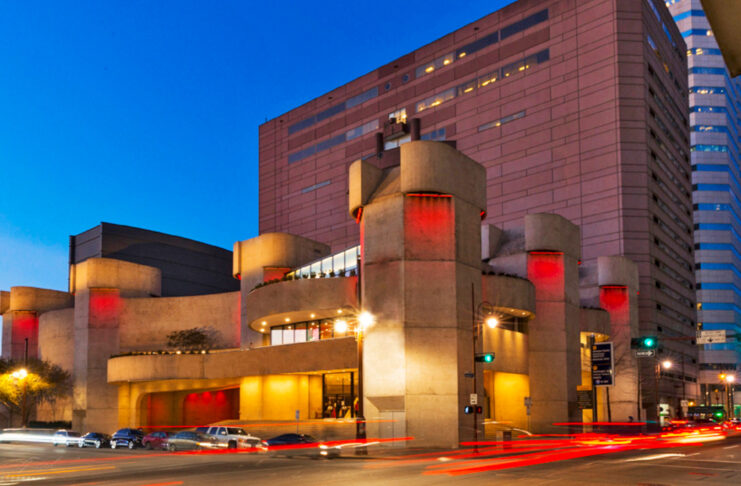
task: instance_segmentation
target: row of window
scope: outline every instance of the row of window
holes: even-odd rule
[[[478,129],[479,132],[484,131],[491,128],[498,127],[509,122],[519,119],[524,117],[526,112],[525,110],[506,116],[494,121],[489,122],[479,126]]]
[[[709,86],[694,86],[689,88],[689,93],[694,94],[727,94],[725,87]]]
[[[699,370],[722,371],[731,371],[737,369],[737,365],[734,363],[699,363]]]
[[[652,0],[648,0],[648,3],[662,28],[667,38],[671,42],[672,46],[676,48],[676,43],[671,35],[660,14],[658,10]]]
[[[302,189],[300,193],[307,193],[318,189],[322,187],[324,187],[330,184],[332,180],[328,180],[324,181]]]
[[[684,202],[679,199],[669,187],[656,173],[652,171],[652,178],[662,190],[665,195],[670,198],[675,207],[681,209],[686,215],[691,216],[691,212]],[[689,192],[682,186],[680,184],[679,180],[672,174],[668,174],[670,178],[684,196],[685,195],[689,200]],[[663,164],[659,162],[659,166],[665,171],[667,171]]]
[[[662,55],[659,49],[653,40],[651,36],[647,34],[647,40],[652,49],[662,65],[665,71],[674,83],[675,87],[679,90],[681,89],[674,75],[669,66]]]
[[[704,106],[696,105],[690,107],[690,112],[705,113],[728,113],[727,108],[723,106]]]
[[[725,69],[716,67],[704,67],[699,66],[695,67],[692,67],[687,70],[690,75],[695,74],[704,74],[721,75],[725,74]]]
[[[705,17],[705,14],[703,10],[699,10],[693,9],[681,13],[675,16],[673,16],[673,18],[675,22],[690,17],[694,16],[697,17]],[[669,3],[668,1],[667,4]]]
[[[302,150],[289,154],[288,159],[289,164],[299,161],[333,147],[371,132],[378,129],[379,125],[378,120],[376,119],[346,132],[335,136]]]
[[[728,152],[729,150],[727,145],[702,144],[701,144],[691,146],[691,151],[694,152],[698,151],[701,152]]]
[[[657,248],[661,250],[670,257],[682,267],[688,271],[692,272],[692,266],[689,261],[685,259],[660,239],[655,236],[654,241]],[[680,241],[676,241],[675,243],[681,246],[685,249],[691,254],[691,248],[685,246],[684,243]]]
[[[357,269],[360,252],[360,246],[356,246],[332,255],[328,256],[298,268],[288,273],[287,277],[304,278],[308,278],[317,276],[321,274],[326,275],[333,273],[336,275],[345,274],[352,270]]]
[[[691,282],[682,276],[678,273],[669,265],[658,259],[654,259],[654,264],[665,273],[684,287],[692,291],[693,287]]]
[[[289,126],[288,133],[290,135],[302,130],[342,112],[346,110],[359,105],[378,96],[378,88],[375,87],[367,91],[329,108]]]
[[[653,109],[650,109],[649,112],[654,121],[674,147],[683,159],[688,162],[687,154],[682,147],[677,141],[674,135],[657,115]],[[686,144],[687,141],[683,134],[682,137]]]
[[[691,230],[689,226],[660,198],[655,194],[653,194],[652,197],[654,201],[661,210],[666,214],[682,229],[688,234],[691,234]]]
[[[339,318],[334,320],[314,321],[272,327],[270,330],[270,345],[275,345],[290,344],[353,336],[355,331],[352,323]]]
[[[661,304],[656,302],[656,309],[661,313],[676,321],[680,322],[688,326],[693,327],[696,325],[691,319],[684,315],[676,311],[672,308]],[[658,329],[661,330],[661,328]]]
[[[424,99],[416,103],[416,112],[418,113],[437,106],[445,102],[468,93],[472,92],[476,89],[485,87],[495,82],[500,79],[508,77],[513,74],[530,68],[535,65],[543,63],[549,60],[549,50],[547,49],[522,59],[516,62],[505,65],[485,75],[473,79]]]
[[[691,35],[712,36],[713,36],[712,30],[710,29],[700,29],[694,28],[681,32],[682,37],[686,38],[687,37]]]
[[[665,284],[658,280],[655,280],[655,287],[661,292],[668,297],[686,307],[690,308],[694,308],[694,303],[689,299],[688,299],[669,287]]]
[[[648,70],[650,75],[653,79],[664,98],[664,101],[668,103],[682,122],[683,126],[687,124],[684,108],[682,108],[676,103],[664,84],[650,64],[648,64]],[[675,78],[674,80],[675,87],[679,92],[681,89]]]
[[[441,141],[446,139],[446,130],[444,127],[421,135],[419,140],[432,141]],[[384,150],[389,150],[397,148],[402,145],[406,143],[411,141],[411,135],[408,134],[402,137],[387,141],[385,141],[384,146]]]
[[[682,139],[686,142],[688,141],[686,137],[682,128],[672,115],[666,106],[660,98],[653,89],[654,88],[649,87],[649,93],[652,97],[657,105],[662,111],[666,117],[670,122],[674,128],[677,133],[681,134]]]
[[[714,48],[691,48],[687,50],[687,55],[688,57],[700,55],[721,55],[721,50]]]
[[[496,31],[459,48],[455,52],[450,52],[416,68],[415,73],[416,78],[420,78],[454,62],[455,61],[490,46],[515,34],[523,31],[533,26],[548,20],[548,10],[545,9],[510,25],[506,26],[499,31]]]

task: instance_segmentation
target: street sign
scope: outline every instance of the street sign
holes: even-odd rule
[[[592,390],[577,390],[577,405],[580,410],[591,409],[593,405],[592,396]]]
[[[300,418],[300,410],[295,410],[295,420],[299,420]]]
[[[656,353],[657,352],[653,349],[648,349],[650,350],[636,350],[634,351],[635,357],[640,358],[654,357]]]
[[[470,393],[470,405],[477,405],[477,395],[476,393],[472,393],[471,395]]]
[[[592,344],[592,380],[593,386],[610,386],[614,385],[613,342],[600,342]]]
[[[526,407],[530,407],[532,405],[532,401],[531,397],[527,396],[528,397],[524,397],[524,404]]]
[[[726,343],[726,330],[706,330],[704,331],[698,331],[697,333],[696,340],[697,344]]]
[[[470,372],[465,372],[464,375],[465,377],[470,378],[474,378],[475,376],[475,374]]]

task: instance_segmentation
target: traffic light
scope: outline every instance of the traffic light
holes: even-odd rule
[[[483,353],[481,354],[476,354],[475,359],[476,362],[482,362],[489,363],[493,362],[495,356],[494,353]]]
[[[642,349],[647,350],[656,349],[658,346],[658,340],[656,336],[644,336],[637,338],[631,338],[631,349]]]
[[[470,405],[469,406],[465,406],[464,411],[465,414],[473,414],[471,413],[482,414],[483,412],[483,407],[479,405],[480,406],[476,406]]]

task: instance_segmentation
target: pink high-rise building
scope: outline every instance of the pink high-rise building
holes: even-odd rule
[[[422,139],[454,141],[458,149],[487,168],[487,209],[484,221],[506,229],[520,225],[525,213],[556,212],[581,227],[582,258],[587,266],[599,255],[626,255],[638,265],[640,276],[640,334],[658,336],[662,355],[681,358],[685,366],[660,379],[660,400],[679,410],[681,396],[696,396],[696,349],[691,340],[696,328],[686,45],[663,2],[656,0],[520,0],[395,60],[260,126],[260,232],[289,232],[329,244],[335,252],[359,243],[358,227],[347,212],[348,166],[361,157],[383,168],[394,162],[378,156],[379,144],[389,149],[410,140],[411,119],[419,118]],[[644,387],[653,388],[654,360],[644,360]]]

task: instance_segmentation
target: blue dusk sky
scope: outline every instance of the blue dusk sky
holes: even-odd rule
[[[305,1],[264,2],[227,0],[211,1],[67,0],[1,0],[0,13],[0,290],[18,285],[67,290],[68,237],[105,221],[160,231],[231,249],[235,241],[257,236],[258,125],[508,4],[513,0],[448,2],[439,0],[391,2],[384,7],[375,2]]]

